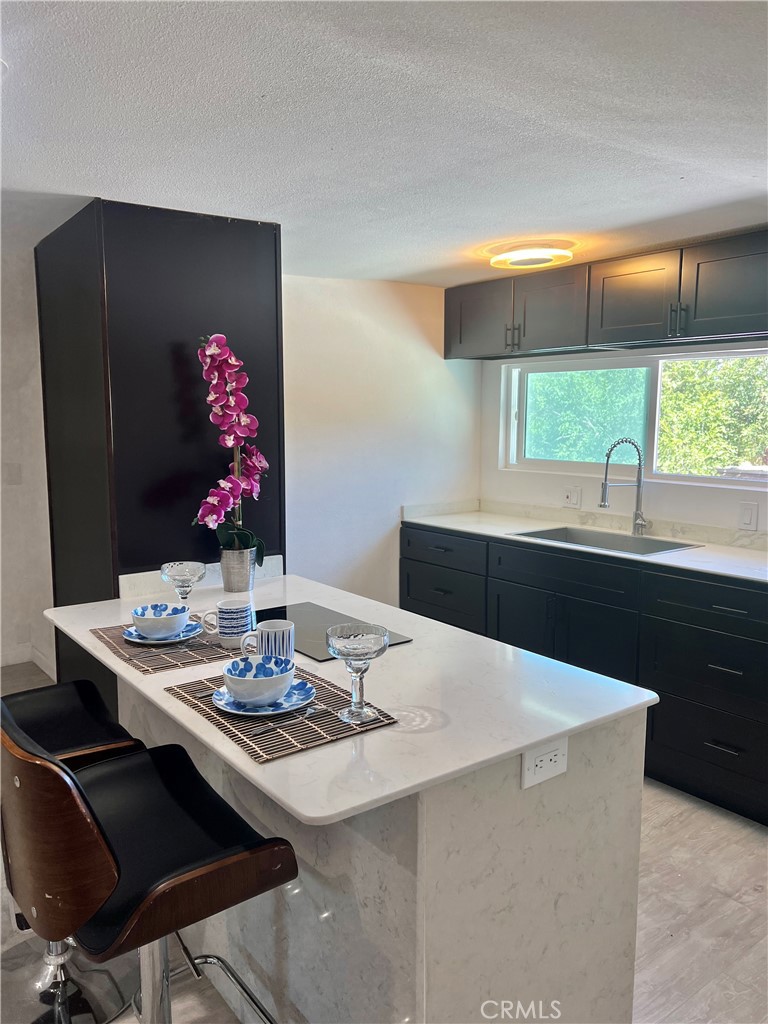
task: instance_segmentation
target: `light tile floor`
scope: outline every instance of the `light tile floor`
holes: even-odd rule
[[[768,904],[765,896],[768,882],[768,830],[760,825],[648,779],[644,786],[634,1024],[768,1024]],[[189,976],[174,980],[173,1005],[175,1024],[232,1024],[237,1020],[208,979],[198,982]],[[3,667],[0,678],[3,693],[51,682],[34,664]],[[4,945],[14,940],[8,931],[7,892],[3,890]],[[129,1010],[120,1020],[129,1023],[135,1019]],[[21,1024],[3,1019],[1,1024]]]

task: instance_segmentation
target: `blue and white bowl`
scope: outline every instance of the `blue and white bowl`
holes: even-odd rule
[[[185,605],[176,605],[164,603],[154,603],[133,608],[132,615],[134,627],[144,638],[155,640],[159,640],[171,638],[182,632],[189,620],[190,608]]]
[[[280,700],[286,695],[294,680],[294,662],[288,659],[269,655],[237,658],[224,667],[223,676],[227,690],[235,700],[250,706],[265,706]]]

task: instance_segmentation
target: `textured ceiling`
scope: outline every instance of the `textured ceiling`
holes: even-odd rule
[[[283,228],[284,270],[293,274],[420,281],[445,285],[494,275],[471,252],[481,244],[505,238],[552,237],[575,240],[580,261],[757,224],[766,220],[766,5],[758,2],[373,2],[327,3],[4,2],[3,7],[3,179],[4,189],[106,198],[279,222]]]

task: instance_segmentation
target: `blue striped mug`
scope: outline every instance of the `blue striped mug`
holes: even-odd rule
[[[247,633],[240,639],[240,647],[243,654],[255,653],[260,656],[269,655],[282,658],[294,659],[294,622],[287,620],[280,620],[274,619],[258,623],[255,630]]]

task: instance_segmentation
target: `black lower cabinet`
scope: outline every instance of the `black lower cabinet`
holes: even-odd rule
[[[768,728],[766,724],[737,716],[668,694],[659,693],[660,703],[650,709],[646,746],[646,775],[768,825]]]
[[[401,607],[534,653],[655,691],[661,702],[649,709],[645,772],[653,778],[761,822],[768,823],[768,587],[761,583],[631,562],[626,559],[542,547],[514,540],[486,540],[406,525],[401,532]]]
[[[477,633],[485,634],[486,628],[485,576],[478,575],[424,562],[400,559],[400,604],[401,608]]]
[[[488,579],[488,635],[511,645],[592,671],[630,682],[636,681],[636,663],[638,616],[636,612],[578,599],[518,584]]]
[[[637,643],[639,614],[633,611],[569,597],[557,596],[557,619],[555,657],[569,664],[634,684],[637,678]]]
[[[555,657],[555,627],[556,597],[554,593],[526,586],[490,579],[488,583],[488,636],[516,647],[549,657]]]

